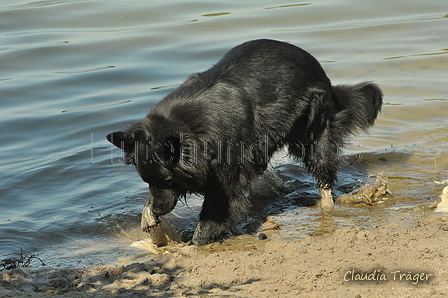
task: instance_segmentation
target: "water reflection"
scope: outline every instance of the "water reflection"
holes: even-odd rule
[[[267,10],[271,9],[286,8],[296,7],[312,5],[312,3],[304,3],[300,4],[295,4],[285,5],[275,6],[263,8],[263,9]]]
[[[448,49],[441,49],[442,52],[429,53],[417,54],[408,55],[392,57],[384,58],[384,60],[388,60],[404,58],[414,57],[425,56],[439,55],[448,54]]]

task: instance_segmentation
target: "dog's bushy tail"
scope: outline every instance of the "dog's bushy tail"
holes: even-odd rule
[[[380,88],[375,84],[371,82],[364,82],[354,85],[340,85],[332,86],[332,97],[336,104],[336,112],[333,124],[333,128],[338,131],[339,137],[344,137],[349,134],[353,134],[360,130],[366,131],[373,125],[376,118],[381,109],[383,98],[383,94]]]

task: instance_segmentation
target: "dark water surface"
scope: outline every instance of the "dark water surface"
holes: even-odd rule
[[[354,138],[343,158],[338,195],[375,180],[368,175],[383,172],[389,179],[394,198],[376,206],[340,207],[331,220],[331,225],[338,227],[368,227],[389,220],[409,220],[433,212],[426,207],[436,200],[448,178],[448,81],[448,4],[445,0],[349,1],[328,0],[297,3],[274,1],[110,1],[39,1],[1,0],[0,9],[0,258],[22,250],[35,252],[51,266],[77,266],[110,262],[142,252],[129,246],[132,242],[145,236],[139,229],[140,212],[147,196],[147,188],[133,168],[120,163],[120,152],[108,144],[104,136],[143,117],[152,106],[183,81],[189,74],[207,69],[233,46],[250,39],[269,38],[290,42],[302,47],[317,57],[335,84],[373,80],[381,86],[385,94],[383,111],[371,133]],[[280,235],[292,239],[320,231],[328,223],[316,207],[300,207],[300,198],[317,196],[315,184],[299,163],[295,164],[280,155],[271,176],[267,175],[263,185],[275,191],[279,183],[290,187],[281,200],[266,206],[267,214],[273,214],[284,227]],[[193,196],[186,207],[181,203],[170,217],[189,232],[194,226],[201,201]]]

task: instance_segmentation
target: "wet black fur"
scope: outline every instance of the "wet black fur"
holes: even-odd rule
[[[189,192],[202,194],[204,198],[200,219],[193,238],[194,244],[204,244],[215,241],[236,230],[238,218],[247,209],[248,205],[244,192],[254,178],[265,170],[273,153],[287,145],[290,154],[303,162],[315,178],[321,189],[332,189],[337,177],[338,155],[348,136],[360,130],[365,130],[373,124],[382,104],[382,93],[379,87],[372,83],[333,86],[317,60],[307,52],[293,45],[273,40],[253,40],[232,48],[216,65],[206,71],[192,75],[180,86],[156,105],[145,118],[125,131],[112,133],[108,136],[108,140],[125,151],[127,162],[135,165],[143,180],[149,183],[152,196],[148,205],[156,217],[168,213],[174,208],[178,197]]]

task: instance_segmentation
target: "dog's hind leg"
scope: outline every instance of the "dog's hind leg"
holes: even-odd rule
[[[304,163],[317,181],[321,198],[319,204],[322,208],[327,209],[334,207],[333,190],[334,183],[337,179],[339,146],[337,142],[331,142],[330,128],[326,127],[322,133],[314,140],[312,134],[305,149]]]
[[[334,206],[333,191],[330,187],[330,189],[323,186],[324,187],[319,187],[320,195],[321,196],[320,205],[323,209],[329,209],[333,207]]]

